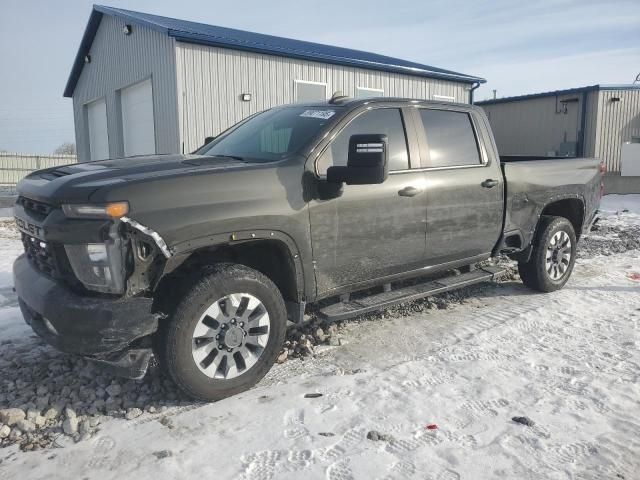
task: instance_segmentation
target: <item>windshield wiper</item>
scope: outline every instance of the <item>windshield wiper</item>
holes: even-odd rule
[[[226,155],[208,155],[200,154],[198,158],[190,158],[182,161],[186,164],[199,166],[215,164],[217,159],[231,159],[245,163],[249,163],[249,161],[243,158],[238,156]]]
[[[226,155],[214,154],[209,155],[209,156],[221,158],[229,158],[234,159],[240,161],[246,162],[246,158],[245,160],[243,157],[231,155]]]

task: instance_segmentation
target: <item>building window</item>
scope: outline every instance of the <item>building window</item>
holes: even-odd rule
[[[479,150],[470,116],[466,113],[447,110],[421,109],[420,113],[428,145],[430,167],[445,167],[475,165],[480,164]]]
[[[338,135],[317,161],[317,170],[319,175],[324,176],[329,166],[345,166],[347,162],[349,142],[351,136],[357,134],[386,134],[388,141],[388,158],[390,171],[409,169],[407,144],[402,117],[399,109],[391,108],[380,108],[364,112],[351,121]]]
[[[631,139],[630,143],[635,144],[640,144],[640,137],[631,137]]]
[[[432,94],[432,99],[435,100],[442,101],[455,102],[455,97],[453,96],[442,95],[438,94],[434,94],[433,96]]]
[[[365,98],[380,97],[384,96],[384,90],[380,89],[371,88],[363,87],[356,87],[356,98]]]
[[[295,90],[295,94],[296,102],[319,102],[327,100],[327,83],[314,82],[301,80],[294,80]]]

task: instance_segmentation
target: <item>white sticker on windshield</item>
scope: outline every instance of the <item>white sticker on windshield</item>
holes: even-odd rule
[[[299,116],[304,117],[323,119],[328,119],[332,117],[335,113],[335,111],[331,110],[306,110]]]

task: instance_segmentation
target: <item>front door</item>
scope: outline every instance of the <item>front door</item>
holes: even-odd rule
[[[430,109],[424,108],[417,111],[417,121],[426,151],[427,218],[426,257],[429,265],[433,266],[486,255],[490,253],[501,235],[504,205],[503,190],[503,178],[498,159],[482,145],[491,140],[480,118],[475,119],[469,111],[457,111],[453,109]]]
[[[309,203],[312,242],[318,295],[325,295],[340,288],[416,268],[423,264],[425,250],[426,194],[424,173],[416,170],[411,170],[403,118],[401,110],[396,108],[377,108],[360,113],[344,127],[319,158],[316,165],[318,174],[324,176],[328,167],[334,165],[346,165],[349,137],[355,134],[386,134],[388,138],[389,177],[384,183],[376,185],[344,185],[342,192],[326,200],[313,200]]]

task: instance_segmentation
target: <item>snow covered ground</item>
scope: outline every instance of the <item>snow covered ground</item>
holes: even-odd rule
[[[340,329],[344,345],[319,349],[315,357],[278,364],[259,386],[248,392],[207,406],[179,401],[129,420],[104,415],[91,438],[76,443],[60,433],[54,447],[31,452],[22,452],[16,444],[0,450],[0,478],[170,478],[275,479],[326,478],[330,480],[411,478],[451,480],[456,479],[513,478],[568,479],[574,478],[637,479],[640,473],[640,196],[606,196],[602,205],[604,216],[597,229],[585,242],[572,278],[563,290],[550,294],[536,294],[515,281],[473,289],[467,297],[440,310],[415,308],[347,323]],[[36,373],[24,373],[21,384],[12,372],[22,360],[37,366],[38,358],[60,363],[64,357],[34,338],[23,324],[11,288],[10,264],[22,248],[6,225],[0,231],[0,400],[10,398],[7,385],[34,388]],[[512,421],[513,416],[526,416],[536,423],[530,427]],[[87,366],[80,361],[72,372],[77,378],[87,374]],[[2,400],[0,408],[20,406]],[[315,398],[305,398],[308,393],[322,394]],[[55,370],[42,375],[50,379]]]

